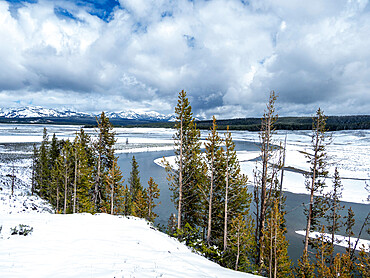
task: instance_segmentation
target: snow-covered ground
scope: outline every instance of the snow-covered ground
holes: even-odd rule
[[[354,248],[357,238],[351,237],[349,238],[342,235],[335,235],[334,238],[334,244],[340,246],[344,247],[348,247],[348,242],[350,242],[351,246],[351,248]],[[356,247],[356,250],[360,251],[363,247],[366,252],[370,252],[370,240],[361,239],[360,238]],[[312,232],[309,235],[310,238],[318,238],[322,236],[323,235],[324,240],[330,242],[331,242],[331,235],[326,233]],[[304,230],[300,230],[295,232],[298,234],[304,236],[307,234]]]
[[[37,196],[31,194],[30,183],[31,185],[29,167],[31,163],[31,159],[22,159],[16,161],[13,165],[13,163],[0,162],[0,214],[33,213],[31,212],[44,213],[49,213],[53,212],[52,207],[46,202]],[[13,169],[14,168],[14,192],[11,196],[11,189]],[[2,225],[1,221],[0,225]]]
[[[31,195],[30,184],[30,158],[19,157],[19,151],[14,151],[13,147],[1,146],[0,151],[0,277],[146,277],[258,277],[251,274],[243,273],[224,268],[193,252],[175,239],[153,228],[149,223],[144,220],[133,217],[112,216],[105,214],[84,214],[62,215],[52,214],[53,210],[49,204],[38,197]],[[166,143],[155,138],[141,141],[130,137],[129,144],[141,144],[145,146],[152,144]],[[26,225],[34,230],[28,235],[12,235],[12,229],[16,228],[20,229],[18,225]],[[12,172],[16,175],[14,193],[11,197]],[[7,142],[14,142],[9,135]],[[35,138],[40,135],[36,134],[28,136]],[[30,154],[28,148],[23,153]],[[29,142],[40,142],[30,140]]]
[[[88,214],[59,215],[35,213],[31,214],[0,214],[2,229],[0,236],[0,277],[7,277],[138,277],[256,277],[256,276],[223,268],[192,252],[185,246],[169,236],[154,229],[144,220],[132,217],[128,218],[103,214],[92,215]],[[33,228],[33,232],[27,236],[10,234],[10,229],[19,225],[23,224]]]

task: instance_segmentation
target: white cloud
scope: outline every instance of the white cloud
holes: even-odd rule
[[[260,116],[269,91],[276,90],[283,115],[312,114],[319,105],[334,114],[352,114],[370,111],[368,92],[370,81],[370,55],[368,49],[370,42],[370,10],[368,1],[312,1],[308,3],[284,0],[278,1],[250,1],[249,6],[240,1],[217,0],[213,1],[144,1],[120,0],[121,9],[115,9],[112,20],[106,22],[89,13],[82,7],[69,2],[60,1],[56,2],[42,1],[36,4],[26,4],[18,9],[17,16],[11,15],[7,2],[0,2],[0,96],[3,106],[11,105],[15,101],[53,106],[61,105],[68,106],[68,101],[78,109],[91,110],[152,109],[167,113],[172,112],[178,92],[185,88],[191,97],[195,111],[208,116],[214,113],[222,117]],[[53,12],[56,4],[72,13],[77,20],[59,17]]]

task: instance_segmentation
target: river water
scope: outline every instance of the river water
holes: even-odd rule
[[[161,203],[155,210],[159,216],[155,223],[167,226],[168,220],[171,213],[176,213],[174,205],[171,201],[171,196],[165,170],[161,167],[154,163],[154,159],[173,155],[173,151],[160,151],[158,152],[150,152],[128,153],[120,154],[118,162],[126,181],[127,181],[131,170],[131,161],[133,154],[139,165],[140,175],[143,186],[147,186],[147,182],[151,176],[158,185],[160,189],[160,196],[159,200]],[[306,222],[306,218],[303,212],[303,208],[302,204],[310,202],[308,194],[296,194],[288,192],[284,192],[286,199],[286,216],[287,232],[286,236],[289,241],[289,254],[294,263],[301,256],[303,248],[303,236],[298,235],[295,231],[305,229]],[[346,209],[351,207],[355,213],[356,223],[354,229],[356,237],[361,227],[362,222],[365,218],[369,210],[369,205],[354,203],[342,202],[346,208],[342,212],[343,217],[346,213]],[[241,150],[254,151],[258,150],[258,146],[252,142],[236,141],[236,149]],[[369,239],[365,232],[363,232],[362,238]],[[338,251],[344,250],[344,248],[338,248]],[[252,186],[248,191],[253,192]],[[338,234],[344,234],[343,232]]]
[[[175,213],[175,209],[171,200],[171,196],[165,170],[153,162],[156,159],[173,155],[172,145],[172,138],[173,130],[165,129],[141,129],[116,129],[118,141],[117,147],[122,152],[117,152],[119,156],[118,162],[127,183],[131,167],[131,158],[134,154],[139,165],[141,181],[144,187],[151,176],[160,187],[160,203],[155,210],[159,217],[155,223],[166,226],[170,213]],[[370,175],[369,155],[370,151],[370,130],[352,131],[335,132],[337,143],[331,148],[331,154],[339,165],[342,165],[343,172],[349,177],[356,178],[360,177],[365,178]],[[11,153],[19,159],[30,157],[32,150],[32,143],[42,141],[42,131],[45,125],[16,125],[0,124],[0,155],[2,160]],[[303,249],[303,237],[294,232],[305,229],[306,219],[303,213],[303,204],[309,202],[309,195],[286,192],[286,209],[287,237],[290,243],[289,254],[294,262],[300,257]],[[351,181],[347,189],[352,192],[353,199],[358,203],[350,202],[342,202],[347,208],[351,207],[355,213],[356,222],[354,229],[356,237],[361,227],[362,223],[370,209],[369,204],[359,204],[366,197],[362,190],[358,192],[357,188],[363,189],[363,181]],[[258,137],[255,133],[237,131],[233,133],[237,150],[255,152],[259,150],[256,144]],[[46,125],[49,135],[56,133],[58,139],[73,139],[79,127],[74,126]],[[289,137],[291,141],[290,146],[297,146],[302,149],[301,145],[306,146],[310,140],[308,131],[290,131]],[[93,128],[85,130],[92,135],[96,132]],[[369,236],[364,231],[362,238],[370,240]],[[285,133],[280,133],[280,139],[284,139]],[[202,132],[202,139],[206,138],[206,132]],[[342,210],[342,215],[346,215],[346,210]],[[148,149],[142,153],[143,147]],[[137,153],[136,148],[142,149]],[[338,247],[339,251],[344,249]],[[157,150],[162,147],[162,151]],[[339,234],[344,234],[342,230]],[[356,189],[352,184],[357,186]],[[252,192],[252,188],[248,189]]]

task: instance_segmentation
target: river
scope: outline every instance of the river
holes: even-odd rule
[[[134,154],[139,165],[141,183],[145,186],[151,176],[160,187],[160,203],[155,210],[159,217],[155,223],[166,226],[170,214],[176,212],[172,201],[165,170],[153,162],[155,159],[173,155],[172,135],[174,131],[169,129],[146,129],[136,128],[132,129],[120,128],[115,130],[118,138],[117,147],[119,158],[118,162],[127,183],[131,168],[131,159]],[[359,130],[357,131],[344,131],[331,133],[334,142],[328,149],[330,159],[335,162],[331,167],[338,165],[345,178],[342,181],[345,187],[343,199],[351,202],[342,202],[347,208],[351,207],[355,213],[356,222],[354,229],[356,237],[361,227],[362,223],[370,209],[368,203],[364,202],[368,193],[364,190],[365,180],[370,184],[369,180],[370,172],[370,130]],[[79,127],[75,126],[47,125],[18,125],[0,124],[0,157],[4,168],[7,162],[6,157],[10,156],[20,160],[29,160],[32,150],[32,143],[42,141],[42,128],[47,127],[50,136],[55,133],[59,139],[72,139]],[[305,229],[305,218],[302,204],[309,202],[309,196],[305,192],[303,176],[294,172],[285,172],[284,182],[286,201],[286,211],[287,237],[290,243],[289,254],[294,262],[301,256],[303,245],[303,237],[294,232]],[[279,131],[275,136],[282,141],[287,133],[288,135],[287,151],[288,149],[287,163],[294,168],[304,169],[307,165],[301,151],[309,146],[310,138],[310,131]],[[233,133],[237,150],[258,153],[258,133],[237,131]],[[254,166],[253,159],[241,162],[242,168],[248,172]],[[86,129],[89,134],[94,135],[95,129]],[[361,238],[370,239],[365,231]],[[206,138],[207,132],[202,132],[202,139]],[[342,210],[342,216],[346,215],[346,210]],[[339,234],[344,234],[342,230]]]
[[[131,161],[133,154],[139,165],[140,175],[142,183],[145,187],[150,177],[152,177],[158,185],[160,189],[160,196],[159,200],[161,203],[155,210],[159,216],[155,224],[167,226],[168,220],[171,213],[176,213],[174,205],[171,201],[171,192],[166,177],[166,173],[164,169],[153,162],[157,158],[165,157],[173,155],[173,151],[158,151],[156,152],[148,152],[128,153],[120,154],[118,162],[124,177],[127,182],[131,169]],[[308,194],[297,194],[288,192],[284,192],[286,199],[286,206],[285,208],[287,212],[286,216],[287,232],[286,236],[289,241],[289,246],[288,250],[291,258],[294,262],[301,256],[303,248],[303,236],[298,235],[295,231],[305,229],[306,222],[306,218],[303,212],[303,208],[302,204],[310,202]],[[342,202],[346,208],[342,212],[343,217],[346,213],[347,208],[351,207],[355,213],[356,223],[354,227],[356,237],[361,227],[362,222],[365,218],[369,210],[369,205],[356,203]],[[256,151],[259,148],[253,143],[236,141],[236,150]],[[367,234],[363,232],[362,238],[366,239],[370,239]],[[249,185],[249,191],[252,192],[253,188]],[[337,248],[339,251],[345,248]],[[342,230],[340,234],[344,234]]]

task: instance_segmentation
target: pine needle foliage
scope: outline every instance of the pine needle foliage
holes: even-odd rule
[[[147,210],[148,210],[146,219],[151,222],[155,222],[153,221],[159,216],[153,211],[155,208],[161,202],[157,203],[156,202],[160,195],[160,191],[157,183],[156,184],[151,176],[148,182],[148,186],[146,190],[147,196],[146,201],[147,199]]]
[[[201,154],[200,131],[197,129],[190,104],[185,90],[179,93],[177,105],[175,108],[176,122],[175,126],[176,130],[174,137],[176,162],[175,160],[176,167],[172,168],[169,164],[165,162],[167,166],[166,169],[168,175],[168,179],[172,193],[172,199],[177,210],[177,229],[180,230],[187,222],[191,227],[202,226],[201,205],[199,188],[203,184],[205,169]]]
[[[310,240],[309,233],[320,228],[319,221],[324,215],[326,210],[326,204],[325,199],[322,195],[325,187],[325,179],[328,175],[327,166],[328,160],[326,151],[326,147],[328,144],[328,137],[326,134],[326,117],[320,108],[316,111],[316,115],[313,119],[312,135],[311,140],[311,145],[312,149],[311,152],[306,152],[306,157],[310,166],[310,172],[306,177],[306,189],[308,190],[310,197],[309,207],[304,209],[307,218],[305,242],[304,243],[304,252],[307,253]]]
[[[108,195],[105,199],[107,200],[106,208],[110,214],[117,214],[123,210],[122,206],[124,206],[122,193],[123,189],[123,184],[124,180],[122,178],[122,173],[119,168],[117,163],[117,159],[116,158],[113,162],[112,166],[108,173],[106,177],[106,182],[107,186],[106,191]]]

